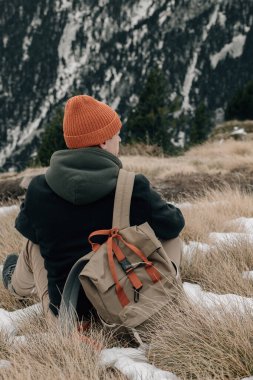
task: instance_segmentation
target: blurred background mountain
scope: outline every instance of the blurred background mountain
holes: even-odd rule
[[[253,53],[253,2],[249,0],[187,0],[70,0],[1,0],[0,7],[0,167],[4,171],[14,167],[19,170],[24,169],[39,152],[43,151],[42,142],[57,148],[63,107],[67,98],[77,94],[88,94],[108,103],[118,112],[123,122],[123,141],[128,144],[143,142],[150,145],[155,144],[167,154],[177,154],[187,147],[205,140],[214,130],[214,126],[230,119],[246,120],[253,119],[253,86],[252,81]],[[60,140],[59,149],[64,148]]]

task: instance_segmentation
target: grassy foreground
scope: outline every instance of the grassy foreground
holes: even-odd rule
[[[186,299],[179,299],[177,305],[170,304],[158,314],[149,326],[147,336],[150,343],[149,360],[159,368],[173,372],[182,379],[240,379],[253,374],[253,312],[246,308],[244,313],[232,312],[221,307],[213,310],[191,304]],[[253,270],[253,247],[244,240],[239,240],[230,244],[215,242],[210,243],[209,232],[240,232],[240,227],[229,221],[241,217],[253,217],[253,195],[226,186],[218,190],[206,191],[205,196],[188,198],[191,205],[183,203],[181,208],[186,220],[186,226],[182,234],[182,238],[186,244],[193,240],[213,245],[209,254],[203,254],[201,247],[196,246],[190,258],[184,256],[181,271],[183,281],[198,283],[205,290],[220,294],[232,293],[253,298],[253,281],[242,276],[243,271]],[[0,333],[0,359],[10,359],[13,366],[7,370],[0,370],[0,378],[10,379],[125,379],[120,373],[111,369],[101,369],[98,365],[98,353],[92,344],[83,344],[75,334],[68,340],[58,330],[48,330],[43,320],[38,321],[31,319],[28,324],[20,323],[20,334],[28,333],[28,340],[25,345],[13,344]],[[123,161],[127,169],[142,172],[151,178],[155,176],[169,180],[170,173],[184,173],[204,170],[208,173],[221,170],[229,172],[234,169],[251,167],[253,160],[252,150],[247,142],[229,142],[221,149],[215,144],[207,144],[189,151],[185,156],[169,159],[147,158],[135,160],[131,157],[123,157]],[[17,210],[13,210],[9,215],[0,217],[0,265],[7,253],[19,251],[24,242],[23,238],[13,228]],[[7,292],[0,283],[0,308],[13,310],[25,306]],[[90,333],[92,337],[108,347],[121,344],[116,338],[105,334],[99,326],[94,326]],[[29,305],[36,300],[28,300]],[[40,336],[39,332],[48,332]],[[150,159],[154,164],[152,168]]]

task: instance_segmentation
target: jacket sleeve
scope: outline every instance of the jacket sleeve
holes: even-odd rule
[[[32,209],[32,199],[30,186],[29,186],[26,194],[25,201],[22,203],[20,207],[20,211],[15,221],[15,228],[25,237],[30,240],[35,244],[39,244],[38,243],[36,235],[36,231],[32,223],[30,210]]]
[[[185,224],[184,218],[181,212],[178,208],[171,204],[167,202],[151,187],[149,182],[145,176],[141,175],[137,175],[137,179],[140,183],[141,192],[146,199],[149,209],[147,222],[149,223],[158,238],[165,240],[171,239],[177,237],[183,228]]]

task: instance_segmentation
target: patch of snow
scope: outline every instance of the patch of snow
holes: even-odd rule
[[[100,40],[106,41],[110,41],[111,38],[114,32],[115,34],[116,30],[116,24],[113,29],[112,26],[112,21],[110,17],[105,13],[104,15],[103,26],[100,36]],[[99,54],[99,51],[96,52]],[[98,44],[97,47],[99,46]]]
[[[239,217],[241,218],[234,219],[228,222],[227,224],[228,226],[232,226],[239,227],[242,233],[243,232],[249,234],[253,234],[253,218]]]
[[[118,348],[114,347],[109,349],[102,349],[100,356],[100,363],[105,366],[112,366],[116,368],[130,380],[152,379],[153,380],[179,380],[179,378],[175,375],[170,372],[164,371],[157,368],[153,365],[148,363],[143,350],[134,348]]]
[[[189,111],[192,110],[192,106],[190,105],[189,96],[192,86],[193,80],[198,76],[199,72],[196,67],[199,55],[201,49],[201,45],[205,42],[208,36],[208,33],[212,26],[217,22],[218,14],[220,6],[219,2],[215,7],[214,11],[211,16],[209,20],[209,23],[205,26],[202,34],[201,39],[195,50],[193,54],[193,57],[189,66],[187,70],[186,75],[184,81],[182,92],[183,99],[183,103],[181,108],[181,112],[185,111]]]
[[[185,258],[189,261],[191,261],[192,258],[196,251],[200,252],[202,254],[206,254],[210,252],[212,248],[213,249],[216,247],[211,246],[208,244],[195,241],[191,241],[187,244],[183,243],[183,254]]]
[[[16,335],[17,331],[17,326],[20,321],[26,318],[28,318],[35,315],[39,315],[38,316],[42,314],[42,306],[39,302],[38,304],[33,305],[23,309],[16,310],[12,312],[9,312],[4,309],[0,309],[0,330],[5,334],[9,336],[13,336]]]
[[[0,217],[3,216],[7,215],[12,212],[14,211],[18,211],[19,210],[19,206],[15,205],[11,205],[13,206],[6,206],[0,207]]]
[[[132,94],[129,99],[129,103],[131,104],[131,107],[136,107],[136,106],[138,103],[139,98],[136,94]]]
[[[118,42],[116,42],[115,45],[117,49],[118,50],[122,50],[123,46],[122,43]]]
[[[8,43],[9,38],[8,35],[3,35],[2,40],[3,38],[3,44],[4,48],[6,48]]]
[[[26,336],[22,335],[18,335],[18,336],[11,337],[11,342],[16,348],[19,347],[24,347],[24,345],[27,345],[28,341]],[[33,334],[33,336],[40,336],[45,333],[40,333],[42,334]]]
[[[31,23],[29,25],[25,34],[22,47],[23,53],[22,61],[26,61],[29,59],[28,50],[31,45],[34,33],[34,29],[35,30],[41,25],[42,21],[39,17],[40,16],[36,14],[33,19]]]
[[[10,157],[15,150],[19,136],[20,132],[20,126],[16,126],[11,132],[9,128],[7,131],[7,139],[8,143],[4,148],[0,150],[0,167],[3,166],[7,158]],[[8,140],[8,132],[12,133],[11,134],[11,140]]]
[[[72,2],[69,0],[58,0],[57,5],[56,3],[58,10],[59,12],[60,10],[60,12],[65,10],[71,7],[72,6]]]
[[[199,53],[199,49],[198,49],[194,52],[193,57],[193,58],[187,70],[183,86],[182,95],[184,98],[182,108],[182,110],[191,110],[191,107],[189,101],[189,96],[193,81],[195,75],[195,71]]]
[[[228,55],[233,58],[237,58],[241,56],[243,52],[244,46],[246,40],[246,36],[241,34],[234,37],[231,43],[227,44],[217,53],[213,55],[211,55],[210,59],[212,68],[215,69],[220,61],[224,60],[227,56]]]
[[[116,110],[120,102],[121,99],[118,95],[113,101],[111,104],[111,107],[115,110]]]
[[[245,312],[245,310],[253,310],[253,299],[251,298],[241,296],[233,294],[229,294],[221,295],[210,292],[203,291],[199,285],[185,282],[183,286],[185,292],[190,301],[204,307],[213,309],[217,307],[223,307],[228,311]]]
[[[109,2],[109,0],[99,0],[99,6],[102,7],[108,4]]]
[[[220,233],[214,232],[209,234],[209,238],[211,242],[224,244],[229,245],[233,245],[241,242],[245,242],[253,245],[253,234],[243,233],[232,232],[230,233]]]
[[[11,312],[9,312],[4,309],[0,309],[0,331],[5,334],[9,336],[11,336],[16,335],[17,331],[15,324],[11,318]]]
[[[209,20],[209,22],[203,32],[202,37],[202,42],[205,42],[208,36],[208,32],[209,32],[212,26],[216,24],[218,18],[219,10],[221,2],[222,1],[219,1],[214,10],[214,11],[211,16]]]
[[[77,10],[70,13],[68,13],[68,21],[67,21],[63,32],[61,38],[58,48],[58,52],[59,62],[57,79],[55,85],[55,89],[57,89],[57,99],[59,100],[65,97],[66,93],[73,84],[76,77],[78,76],[80,68],[85,65],[88,59],[92,42],[92,37],[91,33],[92,23],[91,19],[87,16],[85,23],[85,32],[87,39],[86,47],[84,52],[76,57],[72,49],[72,42],[75,41],[77,31],[84,27],[83,23],[83,19],[88,13],[89,10],[87,6],[81,11]]]
[[[131,28],[133,27],[137,24],[143,19],[148,16],[148,10],[153,4],[153,0],[141,0],[139,1],[134,3],[131,14]]]
[[[177,94],[175,91],[171,93],[169,99],[170,97],[170,101],[172,102],[176,99],[177,95]]]
[[[247,134],[247,133],[244,128],[240,128],[236,126],[235,126],[233,130],[230,134],[230,136],[246,136]]]
[[[218,19],[220,26],[224,28],[225,26],[226,20],[226,16],[223,12],[219,12],[218,15]]]
[[[0,362],[0,368],[4,368],[4,369],[12,367],[11,366],[11,362],[10,361],[1,359]]]
[[[176,203],[172,202],[168,202],[166,203],[171,203],[177,207],[181,209],[182,208],[190,208],[195,206],[191,203],[189,202]]]
[[[173,113],[173,118],[177,119],[181,116],[182,112],[182,109],[178,110]]]
[[[28,37],[27,34],[24,38],[22,47],[23,51],[23,55],[22,59],[23,61],[27,61],[29,59],[28,50],[30,46],[32,41],[32,37]]]
[[[138,45],[139,41],[141,41],[144,37],[144,36],[148,34],[148,32],[147,25],[145,24],[139,29],[135,29],[133,32],[132,41],[134,45]],[[130,60],[135,61],[136,57],[136,52],[135,54],[134,50],[130,56],[130,58],[133,57]],[[142,46],[142,50],[143,49],[146,47]],[[129,62],[129,57],[128,56],[128,60]]]
[[[19,16],[21,20],[23,18],[24,10],[22,6],[19,6]]]
[[[176,139],[172,138],[171,137],[171,142],[172,142],[174,146],[183,148],[185,144],[185,132],[183,131],[179,131],[178,135]]]
[[[168,17],[172,15],[171,8],[170,9],[170,4],[168,4],[168,9],[165,10],[159,14],[159,18],[158,23],[160,27],[161,27]]]
[[[163,45],[164,43],[161,39],[158,44],[157,50],[158,48],[158,50],[162,50],[163,49]]]
[[[248,280],[253,280],[253,271],[246,271],[242,272],[242,278]]]
[[[16,145],[16,147],[22,146],[27,143],[31,141],[38,131],[38,128],[41,122],[46,116],[50,107],[51,103],[47,100],[41,105],[40,110],[40,117],[36,119],[32,122],[23,130],[21,135]]]
[[[115,68],[116,67],[111,67],[106,70],[104,84],[97,89],[97,91],[103,101],[107,102],[107,100],[111,93],[113,93],[118,86],[119,88],[123,74],[122,72],[117,72]],[[112,108],[116,110],[121,99],[118,95],[111,104]],[[118,93],[121,91],[117,91]]]

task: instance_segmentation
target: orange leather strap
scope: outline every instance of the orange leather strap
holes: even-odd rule
[[[116,287],[116,291],[118,298],[120,302],[123,307],[130,303],[130,302],[124,291],[119,282],[117,274],[116,269],[115,263],[113,258],[112,241],[113,237],[111,236],[110,236],[107,241],[107,250],[109,267],[114,281]]]
[[[120,240],[130,249],[140,258],[146,263],[145,269],[153,282],[154,283],[155,283],[160,280],[161,280],[161,275],[153,265],[153,263],[149,261],[148,260],[145,256],[141,250],[140,250],[135,246],[127,242],[119,235],[117,235],[117,238]]]
[[[139,290],[141,289],[143,285],[142,283],[134,271],[134,269],[133,268],[128,271],[127,270],[126,274],[134,288],[137,290]],[[112,244],[113,250],[114,251],[118,261],[120,263],[127,258],[125,256],[118,245],[113,240]]]
[[[88,240],[92,247],[92,250],[95,252],[99,249],[101,245],[97,243],[92,242],[91,238],[94,236],[101,235],[99,236],[106,235],[111,236],[117,234],[118,230],[117,228],[112,228],[114,229],[102,230],[98,230],[93,232],[89,235]]]

